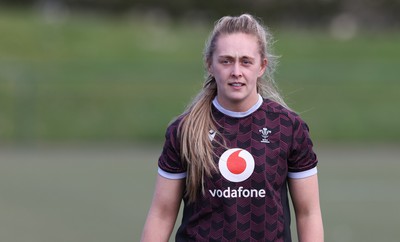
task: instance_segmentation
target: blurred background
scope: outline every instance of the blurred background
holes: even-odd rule
[[[275,36],[274,52],[281,57],[275,78],[287,102],[309,124],[319,161],[319,175],[326,241],[398,241],[400,219],[400,180],[399,176],[400,120],[400,0],[362,0],[231,1],[91,0],[0,0],[0,241],[41,241],[138,241],[150,203],[165,130],[170,120],[180,114],[200,88],[205,74],[201,56],[204,43],[215,21],[223,15],[235,15],[247,12],[259,16]]]

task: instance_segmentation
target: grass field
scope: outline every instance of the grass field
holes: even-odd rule
[[[119,18],[109,18],[102,16],[73,15],[65,18],[48,19],[38,12],[21,10],[15,11],[0,9],[0,241],[14,242],[95,241],[137,241],[149,206],[156,174],[156,164],[161,145],[143,145],[143,141],[159,144],[169,121],[181,111],[201,86],[204,73],[201,54],[211,24],[159,22],[134,16]],[[309,124],[320,160],[321,199],[325,223],[326,241],[354,242],[399,241],[400,211],[398,207],[400,199],[399,157],[397,153],[400,141],[400,112],[398,107],[400,102],[400,35],[398,31],[373,32],[361,31],[352,39],[345,41],[332,38],[327,29],[290,29],[271,26],[276,37],[275,52],[281,56],[276,79],[288,102]]]
[[[38,12],[30,11],[0,11],[0,140],[9,142],[30,141],[84,140],[88,141],[135,140],[159,141],[162,137],[167,123],[182,111],[201,86],[204,74],[201,52],[212,24],[173,23],[137,17],[111,18],[79,15],[50,20]],[[327,29],[290,29],[271,26],[276,38],[275,51],[281,57],[276,78],[288,102],[309,123],[314,138],[320,140],[387,141],[400,142],[400,129],[395,128],[400,122],[400,112],[398,108],[400,101],[400,69],[400,35],[398,31],[373,32],[361,31],[352,39],[345,41],[332,38]]]
[[[156,173],[156,161],[161,148],[159,145],[129,145],[125,144],[75,145],[69,146],[38,146],[34,148],[22,147],[0,147],[0,241],[15,242],[41,242],[68,241],[81,242],[138,241],[152,195],[154,180]],[[326,241],[355,242],[397,241],[400,236],[399,225],[400,211],[398,207],[400,200],[400,179],[398,175],[400,168],[398,157],[398,147],[391,145],[362,145],[352,144],[334,145],[324,144],[316,147],[320,161],[319,170],[322,208],[323,209]]]

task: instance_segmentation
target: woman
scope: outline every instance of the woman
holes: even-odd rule
[[[271,36],[261,24],[251,15],[244,14],[237,17],[223,17],[217,22],[205,48],[204,59],[209,74],[201,91],[184,113],[169,125],[166,134],[166,140],[159,161],[158,174],[154,196],[142,235],[142,241],[168,241],[174,226],[182,198],[184,202],[182,221],[176,235],[176,241],[291,241],[288,187],[294,205],[299,241],[323,241],[323,228],[319,202],[317,171],[317,159],[312,147],[307,125],[293,112],[288,108],[277,91],[272,78],[276,59],[270,52]]]

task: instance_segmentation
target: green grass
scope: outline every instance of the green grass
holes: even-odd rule
[[[335,40],[323,34],[319,33],[310,36],[305,33],[289,34],[285,33],[280,38],[282,43],[277,44],[282,54],[282,65],[278,76],[282,83],[285,93],[289,93],[288,98],[292,103],[296,110],[300,112],[309,123],[316,137],[327,138],[331,140],[397,140],[400,136],[394,128],[399,121],[400,115],[395,106],[399,100],[399,86],[398,79],[400,72],[397,67],[399,65],[400,49],[396,43],[399,39],[399,35],[395,34],[366,33],[352,40],[343,42]]]
[[[72,16],[60,22],[47,22],[39,15],[31,11],[12,11],[0,10],[0,142],[36,141],[46,143],[53,141],[102,141],[161,140],[166,126],[170,119],[179,114],[201,86],[204,74],[201,53],[210,26],[158,23],[130,18],[115,19],[102,17]],[[400,137],[399,89],[400,35],[394,32],[364,33],[349,41],[333,40],[325,30],[294,30],[275,27],[276,53],[282,56],[276,79],[290,105],[301,114],[310,126],[320,159],[319,172],[322,204],[327,241],[397,241],[400,236],[398,227],[400,193],[399,189],[397,145],[373,145],[378,141],[399,143]],[[0,241],[49,241],[138,241],[149,206],[156,174],[156,163],[161,146],[124,146],[120,145],[88,146],[77,143],[71,147],[52,146],[0,148]],[[351,141],[364,141],[366,145],[320,145],[322,140],[340,143]]]
[[[118,144],[90,145],[76,144],[69,146],[4,147],[0,147],[0,241],[15,242],[23,241],[38,242],[68,241],[81,242],[138,241],[150,204],[153,191],[157,167],[157,159],[161,149],[161,145],[126,145]],[[400,193],[399,189],[400,181],[398,174],[400,167],[398,160],[397,147],[393,145],[321,144],[315,147],[320,160],[319,167],[320,195],[324,221],[326,241],[355,242],[398,241],[400,234],[398,227]]]
[[[74,140],[160,140],[169,121],[183,110],[186,105],[201,87],[204,74],[201,52],[211,26],[206,24],[202,26],[189,24],[163,23],[126,17],[118,19],[95,16],[72,15],[68,18],[50,23],[33,11],[11,11],[1,10],[0,15],[0,109],[0,138],[6,142]],[[349,41],[334,40],[325,30],[293,30],[276,27],[274,31],[277,41],[275,51],[281,58],[276,79],[288,102],[309,123],[313,137],[317,140],[400,141],[400,130],[395,128],[400,121],[400,113],[398,109],[400,84],[398,80],[400,60],[399,34],[387,32],[379,33],[363,33]]]

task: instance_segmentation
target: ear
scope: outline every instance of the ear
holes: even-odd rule
[[[207,64],[206,62],[208,73],[211,75],[213,75],[213,70],[211,62],[207,61]]]
[[[267,58],[263,58],[265,59],[262,59],[260,67],[260,69],[258,77],[261,77],[264,73],[267,67],[268,63],[268,62]]]

